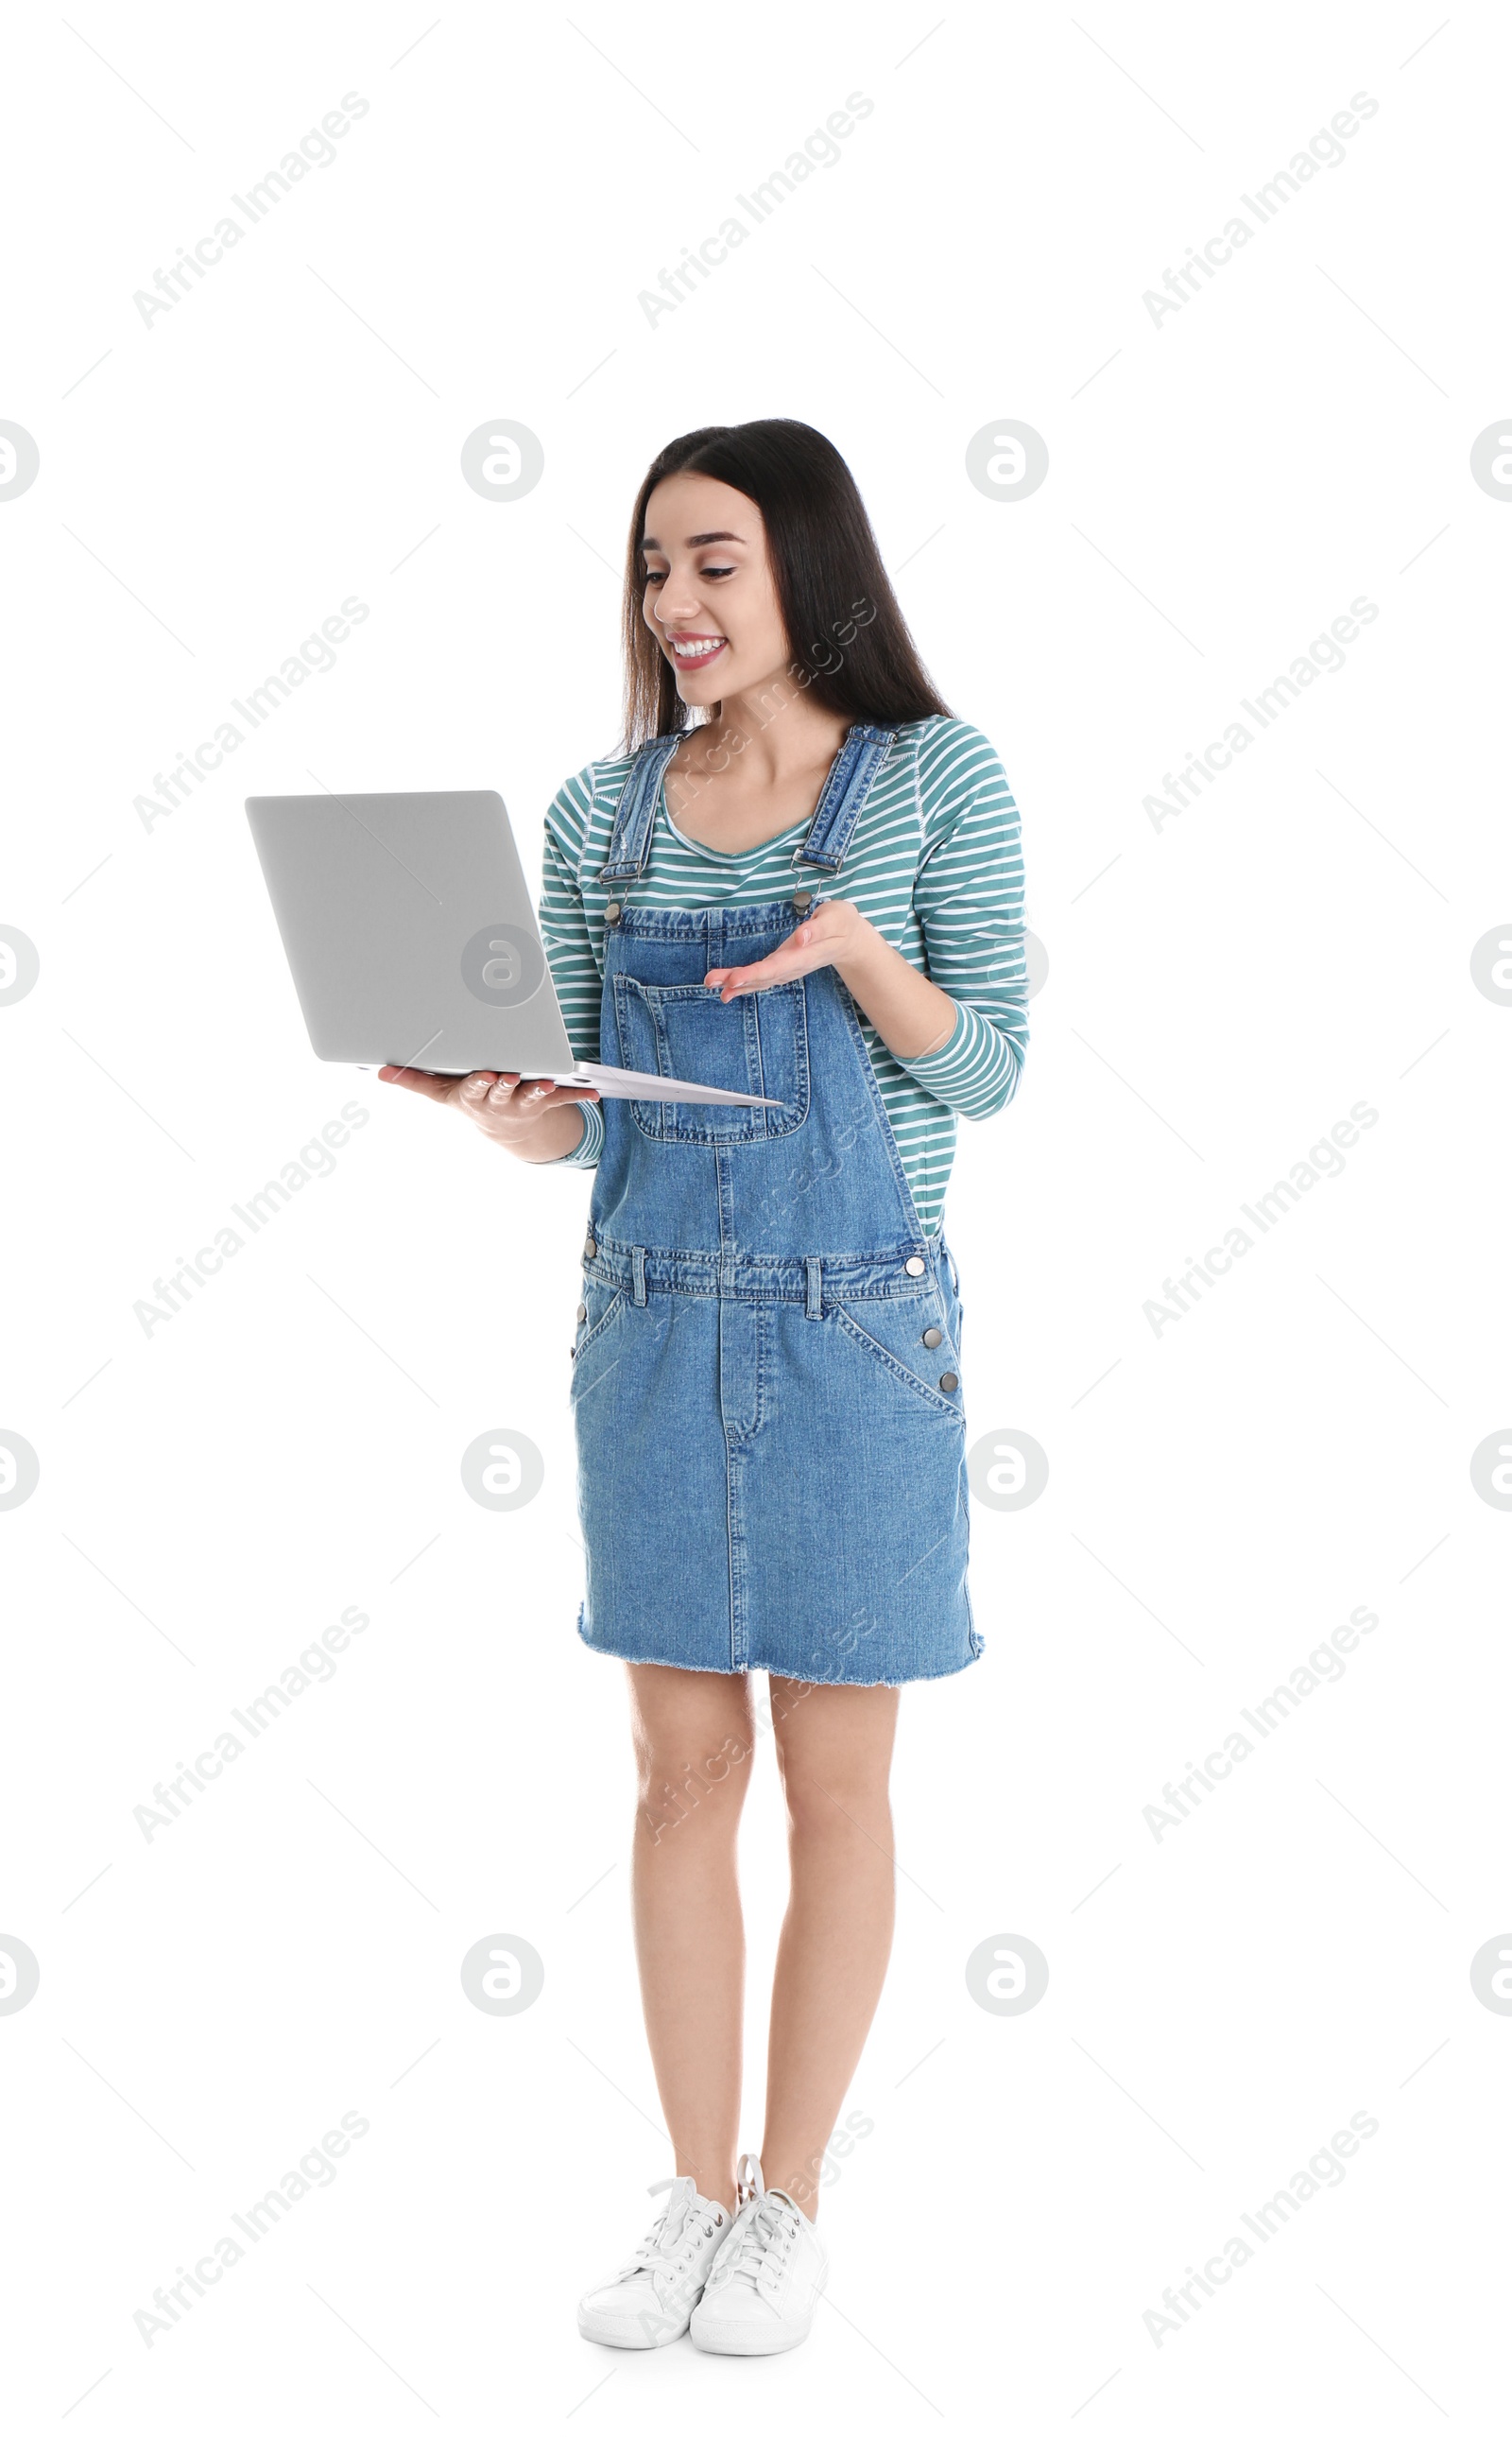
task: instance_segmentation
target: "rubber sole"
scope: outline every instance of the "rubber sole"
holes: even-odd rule
[[[729,2323],[723,2327],[700,2327],[700,2306],[694,2309],[688,2329],[693,2347],[705,2352],[739,2357],[769,2356],[795,2347],[808,2338],[817,2310],[817,2303],[827,2283],[827,2262],[815,2288],[812,2306],[803,2323],[774,2323],[770,2328],[757,2323],[744,2324]]]
[[[586,2340],[618,2349],[656,2349],[680,2340],[686,2327],[671,2322],[657,2324],[655,2312],[649,2309],[644,2314],[597,2313],[580,2305],[577,2323],[580,2334]]]

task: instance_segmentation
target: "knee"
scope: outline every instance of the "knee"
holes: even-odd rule
[[[733,1834],[744,1798],[752,1756],[750,1744],[738,1733],[730,1733],[715,1751],[695,1761],[648,1744],[636,1744],[638,1815],[653,1842],[661,1842],[673,1827],[692,1833],[692,1822],[699,1822],[699,1833]]]
[[[806,1843],[855,1839],[858,1835],[885,1842],[889,1850],[891,1821],[886,1775],[848,1771],[813,1773],[800,1764],[783,1765],[781,1775],[791,1835]]]

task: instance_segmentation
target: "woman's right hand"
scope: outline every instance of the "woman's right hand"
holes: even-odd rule
[[[600,1095],[589,1087],[533,1079],[526,1082],[519,1075],[483,1071],[464,1077],[438,1077],[404,1067],[386,1065],[378,1070],[380,1081],[394,1083],[439,1103],[458,1108],[483,1134],[530,1163],[543,1164],[560,1159],[575,1148],[582,1138],[583,1120],[573,1113],[577,1102],[597,1099]]]

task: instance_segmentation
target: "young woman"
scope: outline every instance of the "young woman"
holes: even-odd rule
[[[547,813],[542,928],[576,1055],[761,1096],[763,1106],[625,1101],[492,1073],[451,1083],[385,1067],[384,1078],[445,1102],[524,1161],[596,1169],[572,1379],[588,1585],[579,1630],[589,1647],[627,1660],[640,1797],[634,1831],[634,1918],[645,2019],[675,2160],[664,2209],[625,2267],[580,2306],[582,2333],[605,2344],[647,2348],[684,2333],[707,2351],[766,2354],[804,2340],[827,2271],[814,2219],[824,2156],[879,1998],[895,1902],[888,1777],[900,1685],[962,1671],[981,1653],[966,1589],[967,1510],[958,1281],[939,1226],[958,1118],[991,1115],[1014,1095],[1027,1041],[1018,817],[999,760],[981,733],[948,714],[912,647],[852,476],[833,446],[805,424],[773,419],[687,433],[657,456],[634,503],[626,582],[627,746],[566,782]],[[756,1737],[750,1678],[765,1670],[790,1826],[791,1896],[774,1972],[763,2145],[738,2160],[743,1960],[735,1839]]]

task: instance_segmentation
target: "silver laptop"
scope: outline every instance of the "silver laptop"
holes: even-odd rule
[[[367,1066],[396,1064],[443,1076],[486,1071],[589,1085],[606,1096],[750,1106],[782,1104],[756,1096],[574,1059],[505,807],[496,792],[255,797],[245,801],[252,833],[312,1046],[321,1060]]]

